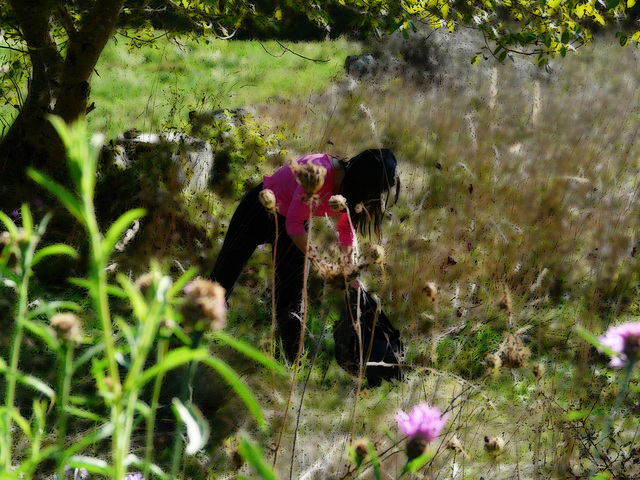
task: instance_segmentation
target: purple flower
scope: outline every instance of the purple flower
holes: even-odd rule
[[[640,321],[633,323],[627,323],[612,327],[607,330],[604,335],[599,337],[600,342],[606,347],[613,351],[616,355],[611,357],[610,365],[613,367],[622,367],[628,362],[634,362],[640,358]]]
[[[16,219],[20,214],[18,209],[15,209],[10,212],[10,216]]]
[[[442,415],[440,410],[435,407],[431,407],[426,403],[423,402],[413,407],[409,415],[403,411],[399,410],[396,415],[396,419],[399,427],[405,435],[412,437],[418,435],[424,436],[429,443],[437,438],[445,424],[448,418],[448,414]]]
[[[138,473],[134,473],[128,474],[125,476],[125,480],[144,480],[142,473],[136,472]]]

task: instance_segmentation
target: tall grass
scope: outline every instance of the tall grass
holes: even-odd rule
[[[318,150],[347,157],[372,146],[389,146],[400,160],[401,200],[389,210],[381,241],[387,253],[383,276],[377,268],[364,273],[361,280],[381,297],[383,309],[401,331],[407,353],[405,381],[369,388],[343,372],[333,360],[331,326],[343,294],[310,275],[306,351],[314,353],[314,363],[302,361],[297,377],[309,379],[299,386],[246,368],[248,381],[263,407],[268,428],[261,430],[239,413],[228,419],[239,433],[223,440],[229,456],[214,442],[200,463],[208,478],[230,478],[258,471],[265,478],[398,478],[406,469],[405,441],[397,429],[394,414],[424,400],[450,414],[442,435],[431,443],[431,456],[415,477],[427,478],[587,478],[591,475],[633,476],[637,463],[637,370],[628,384],[573,328],[580,324],[598,335],[609,325],[636,318],[640,314],[637,224],[640,150],[637,137],[637,51],[609,47],[603,40],[562,61],[549,76],[525,68],[522,63],[495,65],[490,60],[473,68],[465,54],[455,55],[456,37],[442,41],[448,56],[437,82],[391,70],[360,79],[340,78],[314,95],[300,83],[296,94],[280,83],[281,94],[252,98],[258,104],[252,119],[268,131],[281,133],[281,148],[291,156]],[[255,254],[235,291],[228,330],[248,343],[259,344],[270,335],[269,299],[271,271],[268,249]],[[317,221],[312,236],[315,247],[332,255],[334,235],[325,222]],[[176,94],[173,112],[145,118],[149,125],[171,125],[176,113],[193,109]],[[221,225],[229,219],[236,203],[220,195],[214,214]],[[364,437],[367,454],[358,464],[348,452],[353,439]],[[282,164],[281,154],[249,166],[263,174]],[[289,389],[298,422],[283,422]],[[504,440],[502,452],[485,451],[486,438]],[[268,468],[280,430],[282,438],[273,474]],[[266,450],[266,459],[243,435],[247,429]],[[238,452],[253,460],[251,466],[235,462]],[[153,92],[174,88],[176,82],[152,88]],[[129,119],[112,131],[132,126]],[[401,49],[389,52],[391,57],[404,55]],[[199,76],[187,73],[177,83]],[[220,421],[230,411],[223,409],[216,418]],[[276,82],[265,82],[265,92]]]

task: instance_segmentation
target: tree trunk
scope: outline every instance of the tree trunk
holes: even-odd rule
[[[26,42],[32,65],[32,70],[27,97],[21,110],[0,144],[0,175],[3,180],[0,184],[0,210],[9,211],[33,197],[33,184],[25,175],[26,167],[31,166],[42,170],[64,184],[68,178],[64,150],[60,140],[47,118],[48,114],[60,115],[68,124],[85,114],[89,94],[91,77],[97,62],[116,25],[124,0],[98,0],[83,20],[79,31],[69,21],[65,26],[69,38],[66,59],[61,56],[52,34],[55,3],[48,0],[10,0]]]

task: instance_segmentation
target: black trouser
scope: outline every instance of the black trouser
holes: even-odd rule
[[[274,245],[276,238],[276,225],[275,216],[267,212],[259,200],[259,194],[263,187],[262,182],[243,198],[233,215],[224,241],[213,271],[213,278],[225,288],[228,299],[237,280],[257,246],[263,244]],[[299,343],[301,324],[299,318],[302,295],[304,263],[304,255],[295,245],[285,230],[285,217],[277,213],[278,235],[275,249],[275,294],[277,333],[282,340],[284,352],[289,360],[295,359]]]

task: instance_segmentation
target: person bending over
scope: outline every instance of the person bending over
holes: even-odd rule
[[[265,175],[262,183],[247,193],[236,209],[229,224],[227,233],[213,270],[212,278],[225,288],[228,299],[240,274],[257,246],[276,242],[276,224],[278,229],[275,252],[275,297],[277,333],[282,342],[284,352],[288,360],[296,359],[302,326],[299,317],[303,286],[304,260],[307,247],[307,223],[310,212],[315,216],[337,216],[338,243],[343,251],[349,254],[355,244],[354,229],[370,238],[372,231],[379,237],[385,202],[394,187],[396,201],[400,186],[396,171],[397,161],[390,149],[368,149],[349,159],[339,159],[326,154],[305,155],[279,168],[271,175]],[[297,173],[306,164],[312,164],[316,170],[326,173],[313,196],[303,186]],[[276,200],[275,215],[267,211],[260,200],[261,191],[272,190]],[[332,210],[329,200],[333,195],[343,195],[349,212]]]

